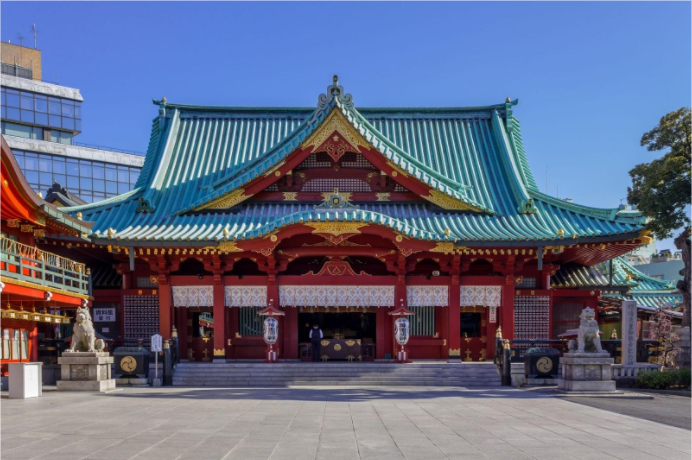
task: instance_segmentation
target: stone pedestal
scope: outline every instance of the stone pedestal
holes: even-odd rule
[[[562,378],[558,380],[558,389],[563,391],[586,392],[616,392],[616,383],[612,378],[612,367],[614,360],[607,352],[597,353],[576,353],[566,353],[560,360],[562,367]]]
[[[64,352],[62,357],[58,358],[58,362],[61,366],[61,380],[57,381],[57,389],[61,391],[98,391],[102,392],[115,389],[116,385],[115,380],[111,378],[111,366],[114,362],[114,358],[110,356],[108,352]]]

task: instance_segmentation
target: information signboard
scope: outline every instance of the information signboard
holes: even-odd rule
[[[116,317],[115,308],[93,308],[93,318],[94,322],[116,322]]]
[[[156,334],[151,337],[151,352],[161,352],[162,350],[162,336],[158,334]]]

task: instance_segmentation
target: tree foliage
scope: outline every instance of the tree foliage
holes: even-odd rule
[[[690,171],[692,155],[691,117],[689,108],[683,107],[664,116],[656,127],[642,136],[640,144],[650,151],[669,149],[662,157],[651,162],[637,165],[629,172],[632,179],[632,187],[628,187],[628,202],[634,205],[650,219],[647,225],[657,239],[669,238],[674,230],[689,225],[690,220],[686,213],[686,208],[690,203],[690,192],[692,185]]]
[[[683,107],[662,117],[656,127],[642,136],[640,144],[650,151],[658,151],[669,149],[662,157],[651,162],[637,165],[629,172],[632,179],[632,187],[628,188],[628,202],[636,206],[649,220],[646,225],[657,239],[669,238],[674,230],[685,227],[683,232],[675,240],[676,246],[683,252],[684,270],[684,279],[678,283],[678,289],[683,293],[683,307],[684,311],[683,326],[689,326],[691,321],[691,274],[692,270],[690,258],[690,220],[686,213],[687,208],[690,204],[692,148],[691,121],[690,108]]]

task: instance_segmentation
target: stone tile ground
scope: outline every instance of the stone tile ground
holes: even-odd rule
[[[690,431],[552,397],[514,389],[406,388],[310,388],[230,389],[168,388],[158,389],[127,389],[109,394],[44,392],[43,398],[28,400],[1,400],[2,460],[39,458],[54,460],[71,459],[117,460],[134,459],[270,459],[274,460],[303,459],[511,459],[683,459],[690,460]]]

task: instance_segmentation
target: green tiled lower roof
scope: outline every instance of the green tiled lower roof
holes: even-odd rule
[[[606,293],[604,296],[627,300],[635,300],[640,305],[651,307],[676,306],[682,302],[682,295],[676,293],[675,283],[650,277],[629,264],[622,256],[612,260],[612,287],[625,289],[625,293]],[[564,264],[551,278],[551,286],[558,288],[588,288],[608,290],[610,286],[610,271],[611,263],[609,261],[589,267],[576,264]]]
[[[566,228],[568,236],[573,232],[583,237],[632,232],[635,227],[567,213],[543,203],[538,203],[539,212],[535,214],[517,214],[511,217],[503,216],[479,216],[474,214],[436,211],[424,204],[360,204],[357,210],[339,210],[317,213],[311,204],[265,203],[251,202],[241,206],[240,210],[234,213],[216,212],[162,216],[158,213],[140,214],[133,212],[138,205],[137,194],[133,193],[128,199],[100,208],[84,212],[84,219],[96,221],[94,236],[106,237],[110,228],[117,230],[114,237],[124,240],[201,240],[216,241],[224,238],[224,229],[229,231],[228,238],[255,238],[292,223],[313,220],[331,221],[364,222],[393,228],[409,237],[426,240],[467,242],[480,241],[532,241],[555,238],[557,228]],[[543,213],[551,214],[549,219],[541,217]],[[450,236],[445,235],[445,229],[450,229]]]
[[[675,289],[675,283],[671,281],[660,280],[649,276],[638,270],[626,261],[624,257],[618,257],[608,261],[589,267],[571,263],[563,265],[551,278],[551,286],[556,287],[574,288],[583,287],[604,287],[609,285],[610,279],[610,268],[612,264],[612,285],[618,287],[624,287],[633,292],[649,292],[670,291]]]

